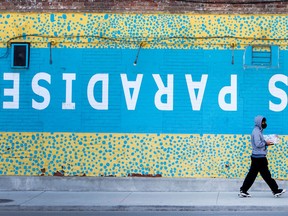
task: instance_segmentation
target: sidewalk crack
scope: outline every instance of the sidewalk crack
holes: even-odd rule
[[[41,193],[37,194],[29,199],[30,200],[27,200],[21,203],[19,203],[20,207],[22,205],[24,205],[29,202],[35,199],[40,196],[44,193],[45,193],[45,191],[41,191]]]
[[[220,192],[218,192],[216,201],[216,205],[218,205],[218,203]]]
[[[133,192],[131,192],[125,196],[120,202],[121,205]]]

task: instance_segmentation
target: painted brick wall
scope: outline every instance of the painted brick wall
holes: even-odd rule
[[[286,15],[192,15],[166,14],[74,13],[35,13],[1,12],[0,45],[0,175],[5,175],[126,176],[141,175],[171,177],[202,177],[243,178],[249,167],[251,150],[249,141],[255,115],[262,114],[267,117],[269,126],[264,133],[279,133],[280,143],[270,148],[268,155],[273,177],[280,179],[287,179],[287,147],[288,143],[287,89],[288,85],[287,68],[288,50],[285,32],[288,23]],[[278,45],[280,57],[277,68],[255,66],[251,68],[244,67],[243,61],[250,44],[263,45]],[[109,109],[95,109],[89,104],[87,91],[91,77],[98,74],[109,75]],[[26,69],[11,69],[11,47],[6,42],[31,42],[30,68]],[[193,75],[193,81],[199,82],[203,74],[209,75],[200,111],[192,109],[184,75]],[[173,75],[174,90],[169,89],[169,95],[173,93],[174,106],[169,111],[156,107],[155,96],[162,87],[158,87],[153,78],[155,74],[159,75],[166,87],[168,75]],[[128,111],[120,75],[125,75],[133,84],[138,74],[144,74],[136,108]],[[38,84],[50,92],[51,98],[49,105],[43,110],[32,108],[32,99],[42,102],[43,97],[32,90],[31,80],[41,72],[51,77],[51,85],[42,78]],[[220,109],[218,94],[222,89],[231,85],[231,75],[237,75],[237,99],[237,109]],[[72,73],[77,77],[73,83],[72,100],[76,105],[75,109],[63,109],[62,104],[65,100],[66,85],[62,78],[62,74]],[[20,90],[12,93],[13,81],[3,79],[7,73],[20,76]],[[3,106],[4,102],[13,100],[12,94],[20,97],[19,109],[12,109]],[[280,111],[270,110],[269,100],[277,104],[282,101],[285,107]],[[146,41],[140,52],[137,66],[133,65],[141,41]],[[96,99],[101,97],[102,90],[96,84],[93,92]],[[270,88],[268,84],[271,78],[279,76],[275,88]],[[56,41],[51,50],[49,44],[52,40]],[[234,51],[230,44],[236,44]],[[52,53],[52,63],[48,62]],[[227,93],[227,103],[231,102]],[[132,88],[130,93],[135,92],[136,88]],[[278,89],[276,96],[271,95]],[[102,38],[104,34],[109,40]]]
[[[13,0],[12,1],[0,0],[0,10],[5,11],[17,11],[21,12],[38,11],[78,11],[101,12],[107,12],[144,13],[166,12],[171,13],[210,13],[214,14],[221,13],[234,14],[232,13],[246,14],[269,13],[277,14],[286,13],[288,9],[288,2],[279,0],[201,0],[169,0],[127,0],[123,1],[107,0],[60,0],[56,1],[46,0],[29,0],[25,1]]]

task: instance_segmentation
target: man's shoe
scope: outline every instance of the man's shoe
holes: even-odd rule
[[[244,191],[239,191],[241,192],[237,195],[242,198],[251,197],[251,196],[248,192]]]
[[[273,192],[274,197],[278,197],[285,193],[286,191],[286,189],[278,189],[277,191]]]

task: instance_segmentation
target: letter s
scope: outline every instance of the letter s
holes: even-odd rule
[[[288,77],[282,74],[277,74],[273,76],[272,76],[270,80],[269,81],[269,92],[270,92],[272,96],[279,98],[282,101],[278,104],[276,104],[270,101],[269,102],[269,109],[272,111],[278,112],[282,111],[286,108],[287,104],[287,93],[283,90],[275,86],[276,82],[283,82],[287,87],[288,85]]]
[[[38,102],[33,99],[32,100],[32,106],[33,108],[38,110],[42,110],[48,107],[50,103],[50,95],[49,91],[45,88],[39,85],[39,80],[44,80],[48,82],[50,85],[51,81],[51,77],[49,74],[42,72],[37,74],[33,77],[32,84],[32,89],[34,93],[44,98],[43,102]]]

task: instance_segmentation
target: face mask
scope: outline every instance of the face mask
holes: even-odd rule
[[[262,123],[262,127],[264,130],[267,126],[267,124],[265,122],[263,125]]]

